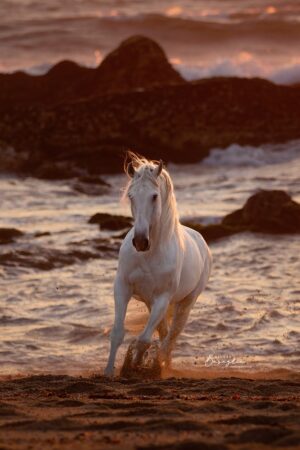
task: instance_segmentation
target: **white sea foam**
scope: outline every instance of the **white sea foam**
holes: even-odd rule
[[[259,147],[247,146],[241,146],[237,144],[233,144],[225,149],[212,149],[209,156],[203,160],[202,164],[209,166],[239,166],[260,167],[266,165],[278,164],[287,162],[298,159],[300,158],[300,140],[298,140],[282,144],[264,145]]]
[[[242,60],[238,58],[232,59],[219,59],[215,64],[209,65],[190,65],[176,64],[175,67],[182,75],[188,81],[199,79],[215,77],[229,77],[231,76],[249,78],[258,77],[267,79],[277,84],[288,85],[300,83],[300,62],[296,62],[285,66],[279,69],[265,66],[255,58],[249,56],[249,60]]]

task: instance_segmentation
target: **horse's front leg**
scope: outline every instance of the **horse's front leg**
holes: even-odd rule
[[[150,345],[153,333],[158,326],[164,318],[166,314],[169,304],[170,298],[169,294],[162,294],[156,298],[153,303],[148,321],[146,326],[142,333],[138,337],[136,341],[136,346],[134,358],[134,364],[137,365],[141,363],[144,354]]]
[[[114,372],[114,365],[117,352],[118,348],[122,344],[124,337],[125,332],[124,329],[124,322],[128,304],[132,293],[130,288],[128,285],[121,277],[117,276],[114,285],[115,314],[114,325],[111,334],[111,341],[110,352],[108,362],[104,372],[106,376],[113,376]]]

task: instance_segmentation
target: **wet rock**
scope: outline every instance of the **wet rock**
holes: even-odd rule
[[[201,233],[205,240],[211,241],[245,231],[271,233],[271,234],[300,233],[300,204],[294,201],[286,192],[279,190],[262,190],[249,198],[245,204],[244,207],[225,216],[220,224],[206,225],[191,221],[184,222],[185,225]]]
[[[31,243],[6,251],[1,251],[0,256],[0,266],[9,267],[24,267],[41,270],[51,270],[78,263],[82,263],[91,259],[115,258],[118,253],[120,241],[115,239],[100,239],[87,240],[70,243],[67,249],[47,248],[43,246]]]
[[[36,232],[34,235],[34,237],[38,237],[36,238],[42,237],[46,237],[51,235],[51,233],[49,232]]]
[[[225,237],[235,234],[238,232],[235,228],[228,226],[220,224],[201,225],[200,223],[187,221],[183,224],[199,232],[207,242],[209,242]]]
[[[24,233],[17,229],[13,228],[0,228],[0,244],[6,244],[14,242],[15,239],[22,236]]]
[[[7,252],[0,255],[0,265],[8,267],[25,267],[43,270],[50,270],[61,267],[88,260],[92,258],[96,258],[97,256],[94,252],[86,250],[80,250],[62,251],[55,249],[47,249],[40,247],[34,247],[32,246],[26,250],[19,250]]]
[[[261,190],[249,198],[243,208],[225,216],[222,222],[222,226],[236,228],[241,230],[245,229],[250,231],[272,233],[300,233],[300,204],[294,201],[286,192],[279,190]]]
[[[88,223],[93,224],[99,224],[100,228],[103,229],[115,231],[119,230],[123,230],[125,228],[130,228],[132,225],[132,218],[126,216],[107,214],[109,213],[97,213],[91,217],[88,222]]]

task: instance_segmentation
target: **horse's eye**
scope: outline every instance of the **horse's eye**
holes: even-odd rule
[[[157,194],[153,194],[152,199],[153,202],[155,202],[158,196]]]

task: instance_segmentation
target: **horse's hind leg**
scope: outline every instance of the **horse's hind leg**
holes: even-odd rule
[[[196,293],[193,292],[178,303],[176,305],[174,309],[173,318],[169,331],[167,335],[162,343],[161,350],[161,358],[165,365],[166,366],[170,366],[171,360],[171,353],[174,348],[177,339],[179,335],[182,331],[187,321],[190,311],[198,297],[198,292]]]

